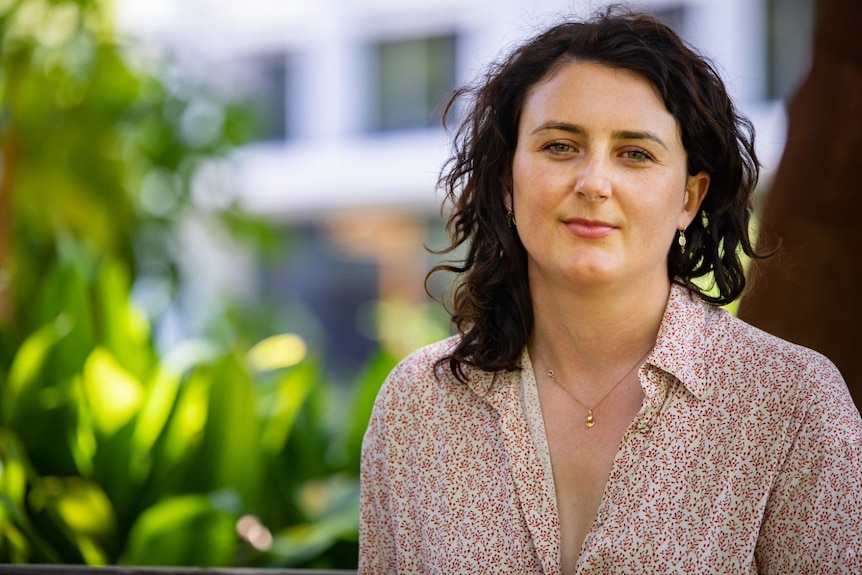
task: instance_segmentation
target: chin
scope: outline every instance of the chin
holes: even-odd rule
[[[600,284],[605,285],[621,279],[620,275],[617,270],[603,266],[592,265],[588,266],[580,265],[568,271],[566,275],[570,278],[572,282],[580,284]]]

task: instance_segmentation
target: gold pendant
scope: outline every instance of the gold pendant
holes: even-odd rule
[[[591,409],[589,409],[586,416],[585,420],[585,424],[587,428],[590,428],[594,426],[594,424],[593,413]]]

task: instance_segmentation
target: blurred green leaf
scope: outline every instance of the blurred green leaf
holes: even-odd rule
[[[45,360],[50,350],[71,331],[71,324],[68,316],[62,315],[55,320],[36,331],[25,340],[19,349],[9,370],[3,395],[3,414],[5,421],[12,425],[19,421],[26,411],[38,390],[39,376],[44,367]]]
[[[97,280],[95,297],[99,303],[103,341],[120,363],[135,376],[142,377],[148,373],[154,361],[151,345],[149,323],[142,313],[133,306],[129,300],[130,284],[127,270],[115,260],[106,260],[101,264]]]
[[[106,537],[89,533],[87,522],[78,515],[82,512],[87,513],[86,495],[79,501],[73,501],[78,494],[70,491],[77,491],[77,487],[74,483],[92,483],[77,477],[61,478],[54,476],[36,477],[32,482],[27,505],[28,516],[32,519],[32,528],[43,537],[56,557],[63,557],[63,562],[84,563],[89,555],[98,564],[103,564],[105,555],[103,545],[107,543],[106,539],[113,535],[113,528],[109,529]],[[94,504],[94,512],[99,513],[98,504]],[[81,531],[77,531],[81,527],[85,528]]]
[[[73,378],[72,387],[73,402],[77,409],[77,414],[74,433],[69,435],[69,448],[79,474],[85,477],[94,477],[94,460],[98,450],[98,442],[95,422],[87,399],[82,377],[79,375]]]
[[[134,476],[138,478],[149,471],[149,465],[146,461],[156,441],[164,431],[179,392],[180,376],[162,366],[158,366],[147,383],[145,394],[141,408],[138,412],[130,447],[134,454],[133,463],[136,467],[130,470]]]
[[[261,422],[257,414],[256,395],[253,382],[240,357],[231,352],[214,363],[197,368],[190,379],[205,378],[209,384],[208,416],[204,428],[204,437],[197,455],[196,467],[199,475],[194,478],[196,488],[206,491],[230,488],[236,491],[247,506],[258,500],[261,475],[261,451],[256,447],[260,444]]]
[[[0,501],[0,560],[12,563],[27,563],[31,553],[29,543],[26,536],[17,528],[15,524],[6,517],[6,507],[4,501]]]
[[[30,514],[32,498],[41,499],[43,505],[46,498],[40,495],[43,482],[26,457],[26,451],[14,434],[6,429],[0,428],[0,560],[15,562],[58,562],[60,556],[34,524]]]
[[[128,545],[120,564],[141,566],[160,565],[210,567],[231,565],[238,543],[235,531],[236,516],[217,507],[211,497],[203,495],[190,495],[165,499],[143,512],[131,530]]]
[[[83,384],[86,398],[91,410],[96,427],[102,434],[109,435],[114,433],[122,426],[129,422],[136,414],[142,401],[144,391],[141,382],[121,366],[114,356],[105,348],[97,347],[92,352],[84,365],[83,376]]]
[[[27,485],[27,479],[26,470],[22,461],[17,456],[6,454],[5,449],[0,458],[0,496],[9,504],[20,508],[24,505]],[[1,437],[0,441],[4,441]]]
[[[305,363],[286,371],[277,379],[274,390],[270,393],[262,397],[259,409],[264,415],[264,420],[260,443],[263,450],[272,455],[276,455],[282,452],[301,408],[313,387],[317,382],[319,374],[311,363]]]
[[[105,540],[111,536],[115,527],[115,517],[111,503],[99,485],[79,477],[60,478],[56,477],[46,477],[34,487],[34,492],[31,496],[40,500],[42,504],[54,511],[75,536]]]
[[[175,466],[184,457],[190,457],[202,439],[204,427],[208,416],[210,382],[202,378],[194,378],[189,381],[183,381],[189,371],[217,359],[219,355],[217,349],[206,341],[188,341],[173,348],[154,369],[146,385],[146,395],[136,421],[130,446],[134,454],[130,474],[139,479],[151,471],[153,465],[159,466],[161,471]]]
[[[180,392],[176,407],[168,423],[165,441],[161,452],[165,466],[170,467],[174,466],[185,456],[191,456],[196,445],[200,443],[208,416],[210,380],[200,377],[191,377],[183,385]]]
[[[311,482],[303,487],[302,493],[303,505],[313,513],[313,521],[294,525],[275,533],[271,554],[280,564],[289,565],[300,564],[316,556],[339,540],[348,539],[355,539],[359,518],[359,490],[358,481],[335,476],[327,480]]]

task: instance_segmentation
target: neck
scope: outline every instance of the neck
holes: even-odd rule
[[[654,345],[669,294],[670,282],[664,281],[649,285],[640,284],[629,288],[574,289],[570,288],[556,289],[531,284],[535,323],[529,346],[530,357],[544,369],[554,369],[572,376],[595,377],[634,363]]]

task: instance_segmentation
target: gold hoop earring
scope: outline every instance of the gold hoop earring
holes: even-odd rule
[[[516,225],[514,214],[513,210],[508,210],[505,217],[506,217],[506,221],[509,228],[514,228]]]

